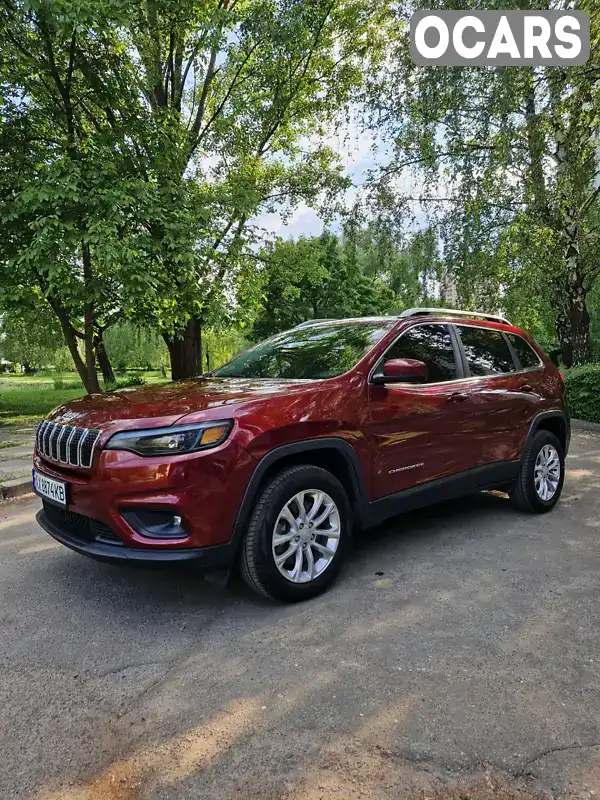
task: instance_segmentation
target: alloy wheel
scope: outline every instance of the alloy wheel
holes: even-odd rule
[[[333,499],[326,493],[317,489],[307,489],[296,494],[286,502],[279,514],[273,530],[272,541],[272,551],[274,560],[278,570],[288,581],[295,583],[308,583],[321,575],[332,562],[340,542],[341,528],[339,511]]]
[[[553,498],[558,488],[561,476],[561,465],[559,455],[555,447],[551,444],[547,444],[542,447],[537,456],[534,468],[534,480],[536,493],[540,499],[547,502]]]

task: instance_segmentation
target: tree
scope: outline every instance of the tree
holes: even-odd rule
[[[156,1],[136,4],[137,14],[130,27],[131,43],[139,53],[142,67],[141,83],[156,122],[172,133],[158,164],[161,183],[169,177],[185,195],[192,191],[192,230],[199,232],[189,241],[189,227],[185,234],[192,250],[188,259],[175,264],[168,250],[162,256],[168,272],[176,276],[178,307],[186,325],[164,330],[171,357],[173,377],[184,377],[199,371],[202,324],[214,323],[222,306],[230,304],[238,285],[252,279],[251,261],[242,257],[253,233],[251,221],[261,210],[301,200],[313,202],[324,193],[333,193],[344,185],[334,153],[313,135],[323,132],[363,80],[364,55],[368,45],[371,58],[377,58],[388,4],[383,3],[375,10],[362,0],[325,0],[286,3],[273,0],[240,4],[227,0],[199,5],[195,2],[173,3]],[[191,170],[195,181],[185,181]]]
[[[75,7],[61,2],[4,0],[0,13],[1,78],[0,179],[0,217],[5,235],[0,253],[0,300],[3,307],[25,311],[31,299],[31,287],[36,287],[54,311],[76,367],[88,392],[100,391],[96,370],[96,354],[102,359],[101,333],[117,314],[124,294],[130,296],[151,284],[151,277],[139,273],[139,255],[134,248],[129,222],[142,199],[148,203],[136,153],[126,131],[140,110],[136,93],[123,88],[133,84],[128,55],[123,52],[114,22],[106,16],[117,4],[78,3]],[[98,83],[113,105],[102,114],[90,83]],[[79,354],[78,341],[83,341],[85,357]],[[95,64],[92,76],[85,65]]]
[[[326,232],[321,237],[301,238],[296,241],[279,239],[265,247],[258,258],[264,262],[262,310],[257,315],[253,328],[253,337],[261,339],[309,319],[346,317],[385,313],[391,310],[395,299],[392,291],[376,276],[366,276],[359,265],[356,250],[346,242],[343,246],[334,234]]]
[[[517,298],[514,289],[528,289],[530,301],[542,297],[541,314],[547,298],[565,364],[580,363],[590,358],[589,317],[585,301],[596,280],[600,265],[592,254],[598,247],[598,153],[596,136],[599,106],[597,26],[593,23],[591,60],[583,67],[464,68],[458,69],[415,67],[407,57],[405,36],[396,40],[394,67],[374,89],[373,106],[395,143],[394,159],[380,177],[381,196],[388,199],[399,195],[400,177],[408,170],[418,173],[423,184],[413,199],[426,207],[437,225],[445,259],[467,304],[482,296],[485,304],[497,307]]]
[[[22,366],[27,374],[52,364],[61,339],[60,327],[51,309],[42,301],[35,310],[18,314],[4,311],[0,316],[0,358]]]
[[[325,200],[345,184],[335,155],[319,138],[362,81],[365,56],[377,60],[385,33],[387,2],[374,7],[363,0],[276,1],[196,0],[148,0],[65,3],[61,0],[3,0],[2,32],[3,131],[15,142],[23,167],[10,177],[3,173],[1,220],[12,228],[10,243],[1,259],[9,288],[3,302],[18,304],[19,286],[33,281],[52,304],[87,390],[97,391],[93,347],[100,331],[116,312],[161,329],[169,348],[174,379],[199,372],[202,325],[213,323],[253,276],[243,255],[257,234],[251,220],[261,211],[305,201]],[[78,357],[76,341],[80,336],[85,344],[85,361]]]
[[[163,340],[157,332],[151,329],[139,327],[130,322],[123,321],[117,323],[109,329],[105,338],[105,346],[111,360],[119,371],[124,371],[129,368],[146,369],[157,369],[162,362],[166,350]]]

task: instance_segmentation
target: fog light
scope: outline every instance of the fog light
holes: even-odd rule
[[[185,538],[189,535],[180,515],[174,514],[170,510],[147,508],[137,508],[135,509],[121,510],[122,516],[135,531],[142,536],[154,539],[173,539]]]

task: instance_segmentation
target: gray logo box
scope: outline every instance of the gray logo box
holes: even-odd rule
[[[432,11],[417,11],[410,18],[410,48],[413,61],[418,65],[431,66],[506,66],[581,65],[587,62],[590,52],[590,21],[588,15],[581,11]],[[509,44],[511,52],[488,53],[496,35]],[[428,48],[438,49],[438,54],[422,52],[422,43]],[[437,18],[437,22],[430,25],[420,24],[425,18]],[[531,33],[538,38],[541,48],[532,44]],[[461,46],[470,50],[467,54],[460,52]],[[447,30],[447,46],[443,48],[446,37],[443,30]]]

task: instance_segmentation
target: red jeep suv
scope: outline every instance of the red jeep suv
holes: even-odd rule
[[[354,529],[372,526],[403,511],[479,489],[504,489],[522,511],[550,511],[561,495],[570,430],[561,374],[528,334],[499,317],[441,309],[411,309],[397,316],[307,322],[256,345],[209,374],[185,382],[87,396],[60,407],[38,427],[33,474],[34,488],[44,501],[37,521],[56,540],[84,555],[113,562],[176,562],[195,560],[204,570],[223,569],[237,563],[246,582],[262,594],[289,602],[313,596],[333,582],[346,555]]]

